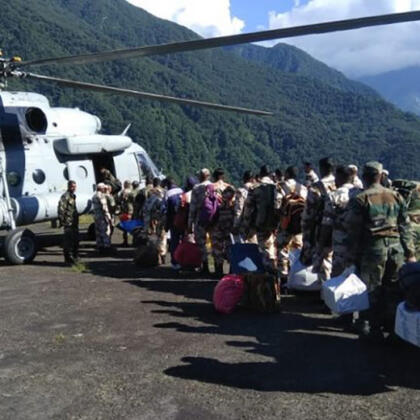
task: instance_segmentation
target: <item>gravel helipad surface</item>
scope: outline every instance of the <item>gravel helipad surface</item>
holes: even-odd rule
[[[211,301],[215,280],[174,275],[169,266],[147,271],[138,270],[131,262],[132,250],[120,248],[116,257],[98,258],[91,244],[85,242],[82,255],[88,271],[80,272],[64,266],[60,249],[55,247],[42,250],[32,266],[8,266],[0,261],[0,419],[264,419],[418,419],[420,410],[420,350],[411,346],[373,346],[360,343],[355,335],[344,332],[335,319],[325,314],[316,296],[288,296],[283,299],[281,313],[262,315],[240,310],[229,316],[215,314]]]

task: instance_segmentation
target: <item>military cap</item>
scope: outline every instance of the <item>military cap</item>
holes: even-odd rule
[[[374,161],[368,161],[364,166],[363,170],[365,173],[380,174],[383,172],[383,166],[380,162]]]

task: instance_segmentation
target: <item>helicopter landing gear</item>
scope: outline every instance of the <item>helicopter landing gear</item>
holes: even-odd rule
[[[31,230],[27,229],[18,229],[10,232],[7,236],[5,240],[4,248],[5,256],[7,261],[12,264],[19,265],[29,263],[35,258],[37,251],[37,247],[35,234]]]

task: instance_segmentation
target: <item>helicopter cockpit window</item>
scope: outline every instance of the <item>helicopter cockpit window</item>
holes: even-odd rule
[[[15,187],[19,185],[21,181],[21,177],[20,174],[14,171],[7,173],[7,179],[8,183],[11,187]]]
[[[150,158],[146,153],[140,152],[141,153],[136,153],[136,155],[137,161],[140,167],[141,171],[145,176],[158,177],[160,176],[160,172],[156,166]]]
[[[33,108],[28,108],[25,114],[26,121],[29,128],[33,131],[39,133],[45,132],[47,128],[48,124],[47,119],[44,113],[41,109],[31,107]]]
[[[32,176],[33,180],[38,184],[41,184],[45,182],[46,176],[44,172],[40,169],[37,169],[33,171]]]

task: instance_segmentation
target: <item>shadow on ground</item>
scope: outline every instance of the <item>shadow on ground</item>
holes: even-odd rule
[[[156,324],[155,328],[170,329],[186,334],[221,335],[228,339],[222,344],[244,352],[237,362],[227,362],[207,357],[183,357],[180,365],[164,370],[167,375],[184,379],[224,385],[237,388],[271,392],[331,393],[351,395],[369,395],[392,391],[392,387],[398,386],[420,389],[420,361],[418,349],[406,344],[375,346],[360,342],[355,335],[343,332],[336,319],[321,314],[323,310],[316,296],[289,296],[283,299],[281,313],[270,315],[257,314],[241,309],[228,316],[216,314],[210,301],[215,282],[203,280],[136,280],[128,283],[148,290],[172,294],[200,302],[170,302],[162,300],[146,301],[142,303],[161,307],[151,312],[169,315],[175,320],[171,322]],[[250,361],[249,353],[270,359],[266,361]],[[227,349],[226,354],[231,355],[233,351]],[[203,339],[203,351],[207,351],[205,345]]]

